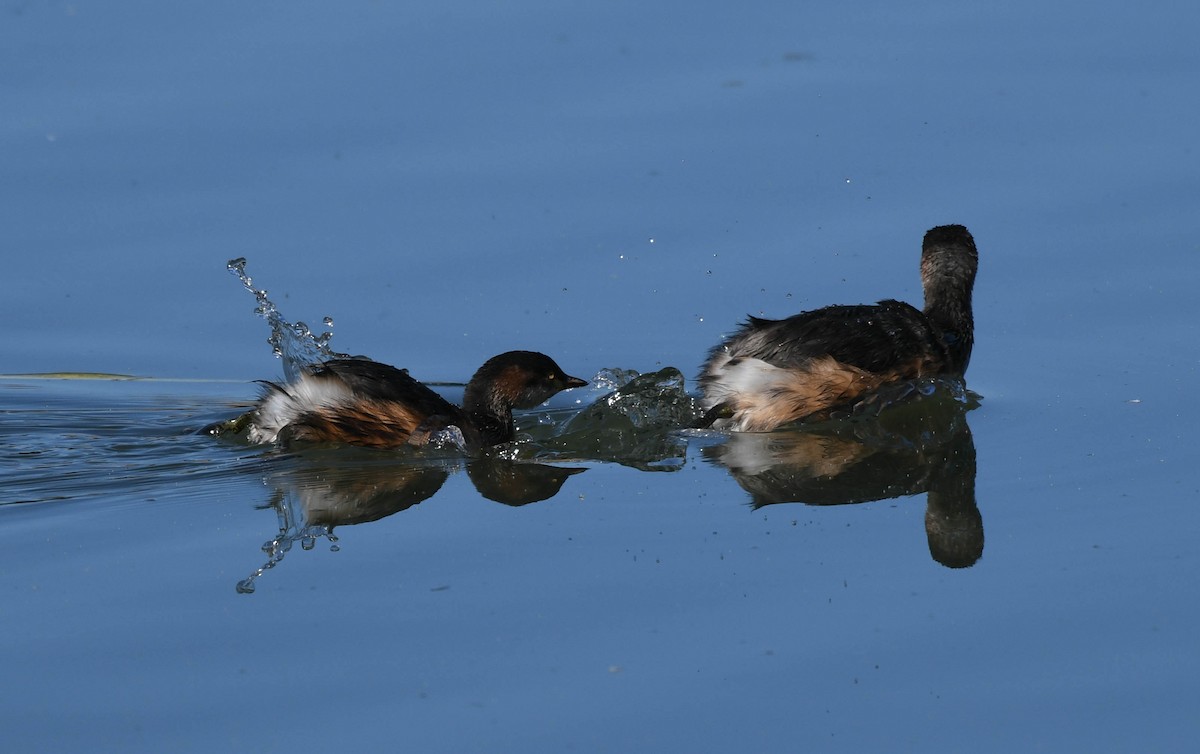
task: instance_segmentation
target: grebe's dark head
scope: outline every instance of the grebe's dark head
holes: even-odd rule
[[[937,293],[939,289],[949,295],[965,296],[969,299],[977,271],[978,253],[972,236],[963,225],[945,225],[932,228],[925,235],[922,248],[921,269],[922,280],[928,302],[931,289]]]
[[[464,397],[464,407],[469,411],[485,411],[494,415],[504,415],[514,408],[525,409],[535,407],[561,391],[587,385],[587,381],[567,374],[549,357],[542,353],[527,351],[510,351],[491,358],[480,367],[468,383]]]

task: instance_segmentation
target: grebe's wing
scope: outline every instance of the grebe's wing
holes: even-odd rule
[[[756,358],[780,368],[802,368],[815,358],[830,357],[841,363],[874,373],[884,373],[911,362],[918,355],[938,352],[942,347],[922,312],[908,304],[892,299],[871,305],[831,306],[795,315],[784,320],[767,320],[751,317],[723,347],[731,358]]]
[[[407,370],[364,359],[341,359],[321,363],[310,368],[310,374],[316,378],[333,378],[342,382],[356,396],[363,399],[404,403],[423,415],[457,415],[460,410],[437,393],[409,375]]]

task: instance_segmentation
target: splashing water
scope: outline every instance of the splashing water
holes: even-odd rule
[[[329,540],[331,553],[339,551],[338,538],[333,534],[331,525],[311,525],[307,523],[303,511],[297,509],[297,501],[281,498],[273,500],[271,506],[276,510],[279,520],[279,532],[277,536],[262,545],[262,551],[269,557],[265,563],[235,585],[238,594],[252,594],[255,590],[255,581],[267,571],[278,565],[292,548],[295,543],[299,542],[302,549],[308,551],[314,549],[320,538]]]
[[[325,331],[320,334],[313,333],[304,322],[289,323],[280,313],[264,289],[256,289],[245,270],[247,261],[244,257],[228,261],[227,269],[239,278],[245,288],[253,294],[257,302],[255,313],[264,318],[272,329],[268,341],[276,357],[282,359],[284,374],[289,381],[297,378],[305,366],[327,360],[351,357],[328,348],[332,335],[333,320],[326,316],[322,321]]]
[[[687,439],[677,432],[691,426],[703,413],[685,390],[683,376],[678,369],[667,367],[652,373],[640,374],[632,370],[606,370],[596,376],[592,384],[603,387],[620,385],[584,409],[575,413],[548,436],[535,436],[536,443],[546,450],[543,456],[554,458],[590,458],[611,461],[647,470],[669,471],[681,468],[686,454]]]

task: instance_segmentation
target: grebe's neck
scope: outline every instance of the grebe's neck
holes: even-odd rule
[[[973,276],[967,281],[942,278],[927,283],[924,287],[925,299],[924,314],[936,328],[951,332],[969,334],[973,333],[973,316],[971,293]]]
[[[515,433],[512,410],[512,400],[500,389],[503,384],[473,378],[465,390],[463,408],[470,416],[488,444],[494,444],[512,439]]]
[[[924,312],[931,325],[940,333],[950,358],[949,369],[960,374],[965,372],[970,359],[973,343],[973,324],[972,293],[977,267],[977,252],[971,235],[961,226],[941,226],[930,231],[926,236],[921,263],[921,273],[925,299]]]

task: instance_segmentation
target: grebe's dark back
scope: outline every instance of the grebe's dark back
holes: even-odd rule
[[[767,431],[782,424],[803,419],[826,419],[832,409],[847,405],[887,383],[933,375],[963,376],[969,363],[974,339],[971,297],[979,257],[971,234],[960,224],[933,227],[925,234],[920,267],[925,299],[924,312],[900,301],[886,300],[874,305],[831,306],[776,321],[750,317],[733,336],[711,350],[699,380],[707,423],[742,431]]]

